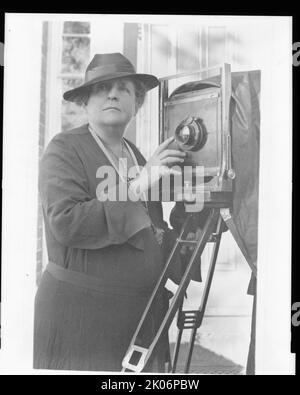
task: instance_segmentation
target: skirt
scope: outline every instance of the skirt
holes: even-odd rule
[[[35,299],[34,338],[34,369],[44,369],[121,372],[122,368],[122,361],[128,349],[130,342],[148,302],[150,294],[117,292],[108,288],[103,291],[77,285],[73,283],[57,279],[49,271],[45,269]],[[170,359],[168,336],[166,332],[161,340],[156,354],[149,361],[144,370],[150,372],[164,372],[166,364]],[[143,335],[143,341],[147,343],[157,331],[168,307],[168,299],[167,294],[163,294],[158,302]]]

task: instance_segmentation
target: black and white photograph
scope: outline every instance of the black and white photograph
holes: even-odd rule
[[[295,375],[295,355],[291,351],[292,106],[292,71],[293,67],[292,16],[203,15],[81,14],[5,13],[3,117],[3,168],[0,373],[5,374],[53,375],[60,374],[108,374],[113,375],[150,374],[239,375]]]

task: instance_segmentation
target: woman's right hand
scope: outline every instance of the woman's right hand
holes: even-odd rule
[[[143,168],[140,174],[136,180],[132,181],[131,185],[133,189],[139,193],[143,193],[152,186],[156,184],[162,176],[171,175],[178,175],[182,173],[177,169],[172,169],[172,166],[174,166],[184,162],[184,158],[186,157],[186,153],[182,151],[174,149],[168,149],[167,147],[174,141],[174,137],[170,137],[161,144],[158,147]]]
[[[185,156],[186,158],[186,153],[177,149],[166,149],[174,140],[174,135],[166,140],[156,149],[154,153],[148,161],[145,166],[145,167],[149,173],[153,167],[159,167],[159,177],[163,176],[163,175],[172,173],[172,169],[171,167],[179,163],[183,163]]]

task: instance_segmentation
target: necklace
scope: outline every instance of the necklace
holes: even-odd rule
[[[120,172],[123,178],[126,179],[127,182],[131,181],[131,179],[132,178],[128,177],[128,172],[127,159],[125,151],[125,144],[123,139],[122,137],[121,144],[121,154],[120,156],[116,155],[116,154],[112,148],[108,145],[99,137],[99,138],[108,150],[112,153],[116,160],[116,163],[119,167]]]
[[[128,177],[127,159],[125,151],[125,142],[123,138],[121,140],[121,157],[116,154],[108,144],[103,141],[99,134],[94,131],[90,125],[88,127],[91,133],[98,144],[112,164],[119,175],[123,181],[130,182],[133,178]],[[129,151],[131,159],[132,159],[136,166],[138,166],[136,159],[130,147],[126,144],[128,152]],[[108,153],[110,152],[113,156],[113,157]]]
[[[100,138],[102,142],[105,146],[114,156],[117,160],[122,159],[120,158],[124,158],[124,150],[125,146],[123,138],[122,137],[121,144],[121,153],[119,157],[112,148],[99,137]]]
[[[128,177],[127,166],[127,158],[123,158],[123,153],[125,146],[125,142],[122,137],[122,153],[121,151],[122,158],[118,157],[109,146],[104,143],[97,133],[96,133],[89,124],[88,128],[95,140],[109,160],[115,168],[115,169],[119,174],[122,179],[128,182],[132,181],[133,178]],[[151,222],[151,228],[160,246],[162,241],[161,234],[157,234],[158,231],[153,223],[149,213],[149,209],[146,196],[143,193],[143,198],[140,200],[146,210]],[[116,166],[112,161],[112,159],[107,151],[107,148],[111,152],[123,168],[121,174],[119,173],[120,169],[119,165],[119,170]],[[139,168],[137,160],[130,146],[126,143],[127,149],[137,169]],[[125,165],[124,167],[124,162],[120,162],[120,158],[121,159],[126,161]],[[165,232],[163,231],[162,235]]]

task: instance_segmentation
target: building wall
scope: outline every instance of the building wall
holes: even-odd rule
[[[46,122],[46,106],[47,72],[48,38],[48,22],[44,22],[43,25],[42,37],[41,60],[41,75],[40,108],[39,133],[39,162],[43,154],[45,146]],[[42,207],[40,197],[38,197],[38,212],[37,235],[37,247],[36,278],[36,282],[38,286],[42,274],[43,266],[43,220]]]

